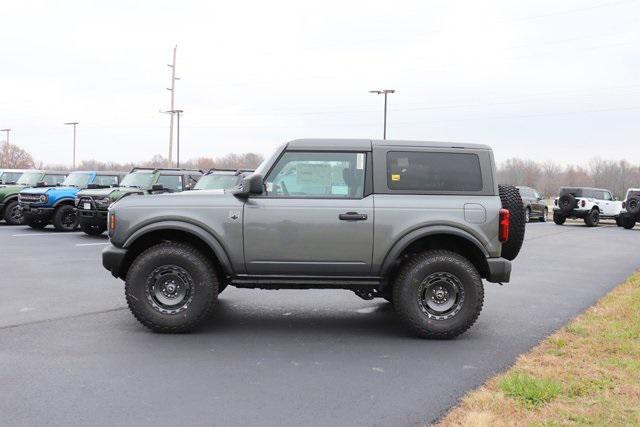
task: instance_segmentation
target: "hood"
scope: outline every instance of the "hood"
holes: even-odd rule
[[[0,186],[0,201],[6,197],[10,195],[19,193],[20,191],[24,189],[24,186],[18,185],[4,185]]]
[[[180,206],[184,208],[196,206],[204,206],[208,207],[221,206],[231,206],[236,207],[243,203],[232,194],[223,190],[192,190],[183,192],[155,194],[142,197],[126,197],[116,203],[115,207],[120,208],[133,206],[138,207],[173,207]]]
[[[76,193],[80,190],[76,187],[59,186],[55,187],[34,187],[26,189],[21,191],[21,193],[26,194],[33,194],[37,195],[44,194],[54,195],[59,194],[65,194],[67,195]]]
[[[131,187],[109,187],[111,188],[91,189],[85,189],[78,192],[77,197],[88,196],[98,199],[103,198],[108,196],[112,201],[116,201],[123,197],[124,195],[134,193],[147,193],[147,190]]]

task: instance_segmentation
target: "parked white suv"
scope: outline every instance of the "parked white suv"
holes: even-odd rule
[[[625,199],[622,203],[622,210],[620,217],[619,225],[627,229],[631,229],[635,227],[636,222],[640,221],[640,188],[629,188],[626,193]]]
[[[615,199],[610,190],[593,188],[579,187],[562,187],[559,193],[559,197],[554,200],[553,216],[555,224],[562,225],[567,218],[582,218],[587,226],[594,227],[598,225],[600,219],[615,219],[617,223],[620,221],[620,216],[622,209],[622,202]]]

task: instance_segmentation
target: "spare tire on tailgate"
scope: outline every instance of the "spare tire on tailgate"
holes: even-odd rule
[[[636,196],[632,197],[630,197],[626,202],[626,208],[629,213],[636,215],[640,214],[640,197]]]
[[[503,208],[509,210],[510,214],[510,218],[509,237],[507,241],[502,244],[502,249],[501,256],[508,260],[512,260],[516,258],[520,250],[524,240],[525,230],[525,212],[522,199],[518,189],[513,186],[509,186],[499,185],[499,194]]]
[[[559,207],[561,211],[565,214],[569,212],[573,209],[577,207],[577,201],[574,195],[569,193],[570,194],[565,194],[559,197],[558,204]]]

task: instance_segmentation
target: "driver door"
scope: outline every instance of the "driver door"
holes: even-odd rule
[[[367,275],[371,268],[373,237],[373,196],[364,194],[366,153],[336,152],[289,151],[284,153],[265,179],[266,192],[262,195],[248,198],[244,208],[244,240],[246,273],[257,275],[308,275],[324,276]]]

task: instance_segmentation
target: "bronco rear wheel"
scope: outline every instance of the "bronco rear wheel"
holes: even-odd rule
[[[125,294],[128,306],[138,321],[155,332],[168,333],[181,333],[190,331],[196,327],[212,313],[217,301],[219,283],[214,266],[208,258],[195,248],[186,244],[174,242],[168,242],[153,246],[142,253],[135,259],[128,272],[125,284]]]
[[[457,253],[444,250],[430,250],[414,256],[401,267],[393,287],[393,304],[401,319],[413,334],[423,338],[448,339],[458,336],[471,327],[478,317],[482,308],[484,296],[483,285],[479,274],[471,262]]]
[[[566,217],[565,217],[560,214],[556,212],[554,212],[553,216],[553,220],[555,224],[559,225],[563,225],[565,223],[566,219]]]
[[[502,249],[501,256],[508,260],[514,260],[517,256],[523,243],[525,234],[525,224],[526,222],[525,211],[519,190],[513,186],[505,186],[499,185],[499,191],[502,207],[510,211],[510,216],[509,239],[502,244]]]
[[[636,226],[635,225],[636,222],[634,218],[625,217],[622,221],[622,226],[626,229],[632,229]]]

